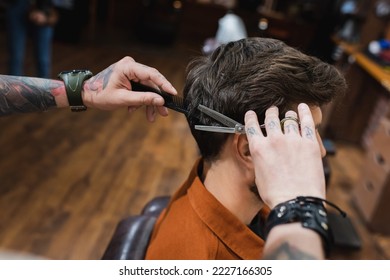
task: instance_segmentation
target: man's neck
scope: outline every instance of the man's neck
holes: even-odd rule
[[[219,160],[211,162],[204,162],[202,179],[206,188],[211,194],[233,214],[244,223],[248,225],[261,208],[263,204],[250,190],[249,185],[242,178],[239,171],[233,162],[228,160]]]

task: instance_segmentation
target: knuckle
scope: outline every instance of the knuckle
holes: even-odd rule
[[[135,62],[135,61],[132,57],[128,56],[125,56],[122,60],[122,61],[127,62]]]
[[[135,61],[132,57],[128,56],[126,56],[124,57],[118,62],[124,65],[128,65],[134,63],[135,63]]]
[[[160,76],[160,72],[155,68],[153,67],[151,67],[149,68],[151,75],[159,77],[157,76]]]
[[[146,95],[144,96],[143,96],[142,100],[142,104],[145,105],[150,105],[152,104],[152,100],[153,100],[152,96]]]

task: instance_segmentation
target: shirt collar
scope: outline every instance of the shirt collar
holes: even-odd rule
[[[264,241],[251,230],[248,226],[243,223],[217,200],[205,187],[201,181],[197,171],[198,171],[202,164],[202,160],[199,160],[193,170],[188,181],[192,182],[191,186],[188,190],[188,196],[192,207],[199,217],[219,239],[237,255],[243,259],[259,259],[262,248],[264,245]]]

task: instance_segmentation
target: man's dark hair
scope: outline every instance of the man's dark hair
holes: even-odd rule
[[[227,134],[200,131],[194,129],[194,124],[220,125],[207,116],[200,113],[197,109],[198,105],[202,104],[244,124],[244,115],[249,110],[253,110],[257,113],[260,123],[264,121],[265,110],[272,105],[278,106],[281,117],[287,111],[302,102],[312,105],[320,106],[329,102],[336,96],[345,92],[346,84],[344,77],[335,67],[311,56],[306,55],[278,40],[263,38],[247,38],[220,46],[209,56],[203,56],[195,59],[188,65],[186,81],[183,94],[189,110],[188,121],[193,135],[204,158],[210,160],[217,157],[227,138]]]

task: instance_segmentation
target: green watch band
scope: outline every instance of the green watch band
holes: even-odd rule
[[[83,85],[84,81],[92,77],[93,75],[91,71],[87,70],[72,70],[70,71],[64,71],[58,74],[58,77],[64,81],[67,96],[70,107],[72,112],[77,112],[84,111],[88,108],[84,104],[82,98],[81,93],[83,89]]]

